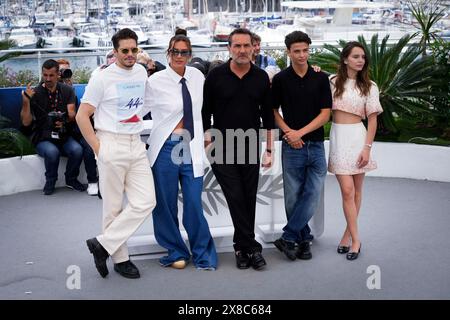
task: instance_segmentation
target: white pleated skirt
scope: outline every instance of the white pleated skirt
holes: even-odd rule
[[[328,171],[335,174],[342,175],[352,175],[364,173],[376,169],[378,164],[371,158],[366,166],[362,168],[358,168],[357,161],[360,154],[364,148],[366,139],[367,131],[362,122],[354,124],[340,124],[332,123],[330,134],[329,152]]]

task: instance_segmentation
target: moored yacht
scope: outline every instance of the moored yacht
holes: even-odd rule
[[[87,47],[91,48],[100,47],[112,47],[111,36],[109,36],[107,32],[103,31],[99,25],[92,23],[85,23],[87,24],[82,24],[78,26],[77,35],[73,39],[73,46],[80,47]]]
[[[140,45],[144,45],[149,44],[149,39],[140,26],[136,24],[132,23],[118,23],[114,28],[114,32],[119,31],[119,30],[124,28],[128,28],[132,30],[137,34],[138,38],[138,44]]]
[[[75,30],[69,25],[62,24],[58,24],[48,33],[49,34],[41,39],[43,39],[42,43],[42,47],[52,49],[57,49],[50,51],[64,52],[62,49],[72,47],[74,35],[75,35]]]
[[[12,48],[26,49],[29,49],[36,48],[37,42],[38,40],[32,28],[15,28],[13,29],[12,29],[10,34],[9,39],[14,41],[16,45]]]

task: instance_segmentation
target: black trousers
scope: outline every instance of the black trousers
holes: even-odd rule
[[[214,164],[211,165],[216,178],[220,185],[225,196],[229,208],[235,231],[233,239],[235,251],[242,251],[246,253],[261,252],[262,248],[261,244],[256,241],[254,232],[255,222],[256,198],[257,194],[260,164]]]

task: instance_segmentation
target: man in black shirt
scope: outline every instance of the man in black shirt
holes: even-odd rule
[[[220,145],[218,137],[214,142],[215,157],[211,166],[226,198],[235,229],[233,238],[237,267],[241,269],[252,267],[257,270],[263,268],[266,263],[261,253],[262,247],[255,239],[254,227],[255,223],[256,198],[259,174],[259,132],[262,118],[264,128],[269,130],[267,136],[267,146],[263,158],[263,167],[271,167],[271,131],[274,127],[274,121],[270,95],[270,83],[266,72],[251,63],[253,48],[251,40],[251,32],[246,29],[236,29],[230,34],[228,47],[231,57],[229,61],[213,69],[206,79],[204,87],[204,103],[202,112],[204,129],[214,128],[224,143]],[[209,145],[212,141],[207,132],[205,136],[205,144]],[[213,127],[211,123],[211,116],[213,116]]]
[[[313,238],[308,222],[317,210],[319,205],[326,175],[327,169],[323,142],[324,138],[324,131],[323,126],[329,119],[331,111],[332,100],[328,77],[322,72],[315,72],[308,64],[310,39],[307,34],[300,31],[294,31],[286,36],[285,41],[288,55],[292,62],[291,66],[275,75],[272,84],[275,121],[283,132],[282,157],[285,206],[287,218],[287,223],[283,230],[282,237],[274,242],[275,246],[291,260],[300,259],[311,259],[310,242]],[[278,110],[281,105],[283,118]],[[299,246],[295,249],[296,242]]]
[[[44,158],[46,171],[45,173],[46,181],[43,191],[45,195],[49,195],[53,193],[55,188],[55,184],[58,177],[58,170],[60,154],[66,155],[68,158],[65,175],[66,185],[70,188],[80,191],[86,190],[86,186],[82,185],[77,179],[83,155],[83,150],[80,144],[71,137],[71,131],[70,124],[74,121],[75,115],[75,94],[72,88],[62,83],[58,82],[59,72],[59,64],[54,60],[51,59],[44,62],[42,69],[43,82],[33,90],[29,84],[26,90],[22,92],[23,101],[21,113],[21,118],[23,126],[28,126],[33,125],[32,141],[36,148],[38,154]]]

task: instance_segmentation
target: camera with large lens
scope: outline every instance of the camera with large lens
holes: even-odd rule
[[[48,117],[51,128],[52,133],[52,138],[60,139],[65,137],[67,130],[66,126],[67,122],[67,116],[66,112],[56,111],[52,111],[48,113]],[[62,124],[58,125],[58,122]]]
[[[59,70],[61,80],[62,79],[68,79],[72,78],[73,73],[71,69],[70,68],[64,69],[64,68]]]

